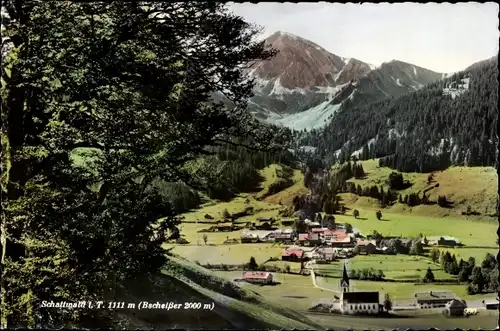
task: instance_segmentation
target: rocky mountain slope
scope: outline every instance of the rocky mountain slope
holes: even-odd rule
[[[399,61],[392,61],[384,64],[378,68],[354,58],[344,58],[329,52],[315,43],[288,33],[276,32],[265,40],[280,52],[272,60],[253,63],[248,73],[256,82],[255,95],[249,102],[249,109],[255,116],[268,122],[299,130],[324,127],[347,99],[353,104],[382,99],[388,97],[396,97],[418,89],[441,78],[442,74]]]

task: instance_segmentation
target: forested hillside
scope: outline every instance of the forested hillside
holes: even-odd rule
[[[420,90],[397,98],[390,98],[374,103],[354,107],[347,102],[324,130],[315,130],[301,135],[301,144],[316,147],[316,154],[327,163],[346,160],[353,156],[359,159],[382,158],[381,164],[406,172],[423,172],[444,169],[451,165],[480,166],[490,166],[494,164],[497,139],[496,134],[498,91],[498,82],[497,57],[476,64],[452,76],[431,84]]]

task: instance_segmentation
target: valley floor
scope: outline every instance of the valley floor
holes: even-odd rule
[[[172,244],[165,245],[171,252],[199,265],[239,265],[247,263],[252,256],[259,265],[274,266],[284,269],[288,266],[292,272],[300,270],[300,263],[279,261],[284,246],[269,243],[241,244],[222,244],[228,239],[239,239],[244,229],[230,232],[198,232],[210,227],[220,220],[224,209],[231,213],[242,211],[249,206],[253,207],[254,214],[240,218],[236,222],[256,222],[257,218],[280,218],[278,214],[284,205],[289,205],[295,195],[306,193],[307,189],[303,185],[303,178],[299,171],[294,173],[294,184],[279,193],[256,200],[257,195],[262,195],[273,180],[269,175],[273,173],[269,168],[263,191],[255,195],[243,194],[229,202],[222,203],[212,202],[197,210],[185,214],[185,220],[180,229],[183,236],[189,243],[184,245]],[[317,277],[314,282],[310,276],[274,272],[275,279],[279,284],[272,286],[262,286],[238,283],[239,286],[256,294],[273,304],[302,312],[306,317],[325,328],[345,329],[352,328],[411,328],[416,329],[433,327],[442,328],[492,328],[497,326],[497,312],[482,310],[479,315],[468,318],[449,318],[442,316],[440,312],[429,315],[418,314],[407,318],[358,318],[310,312],[309,308],[317,304],[331,302],[338,289],[339,279],[343,265],[343,261],[322,265],[316,265],[314,270],[330,277]],[[498,251],[496,243],[498,222],[484,218],[468,219],[451,212],[446,218],[432,211],[426,214],[424,209],[410,211],[403,208],[382,209],[383,219],[377,220],[375,213],[378,209],[375,203],[366,198],[344,193],[341,198],[348,208],[347,215],[335,215],[337,223],[349,223],[363,234],[370,234],[375,230],[385,236],[398,236],[409,237],[421,234],[425,236],[453,236],[466,245],[462,248],[438,248],[455,254],[459,260],[474,257],[478,263],[488,253],[496,255]],[[416,291],[452,291],[472,306],[479,306],[482,300],[494,298],[494,294],[478,295],[467,295],[465,284],[423,284],[419,282],[429,266],[437,279],[447,280],[454,277],[442,271],[441,267],[424,256],[390,255],[372,255],[368,256],[357,256],[349,260],[349,268],[359,269],[366,268],[380,269],[391,282],[369,281],[351,281],[356,290],[380,291],[382,298],[385,293],[390,295],[396,306],[405,306]],[[211,274],[230,282],[241,277],[241,271],[211,271]],[[369,175],[379,170],[368,167],[368,180],[378,181]],[[354,218],[351,211],[355,208],[360,212],[360,217]],[[205,214],[210,214],[214,219],[208,224]],[[436,176],[443,182],[445,177]],[[450,190],[446,185],[442,190]]]

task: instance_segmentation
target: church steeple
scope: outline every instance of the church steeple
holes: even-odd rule
[[[349,280],[347,272],[345,262],[344,264],[342,277],[340,281],[340,285],[342,289],[342,292],[348,292],[349,286]]]

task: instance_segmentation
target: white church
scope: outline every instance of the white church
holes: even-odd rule
[[[379,292],[364,292],[350,291],[349,288],[350,287],[349,280],[345,264],[344,265],[343,273],[340,284],[342,291],[338,304],[339,309],[342,314],[361,315],[373,315],[378,314],[382,311],[382,306],[380,303],[380,299]]]

